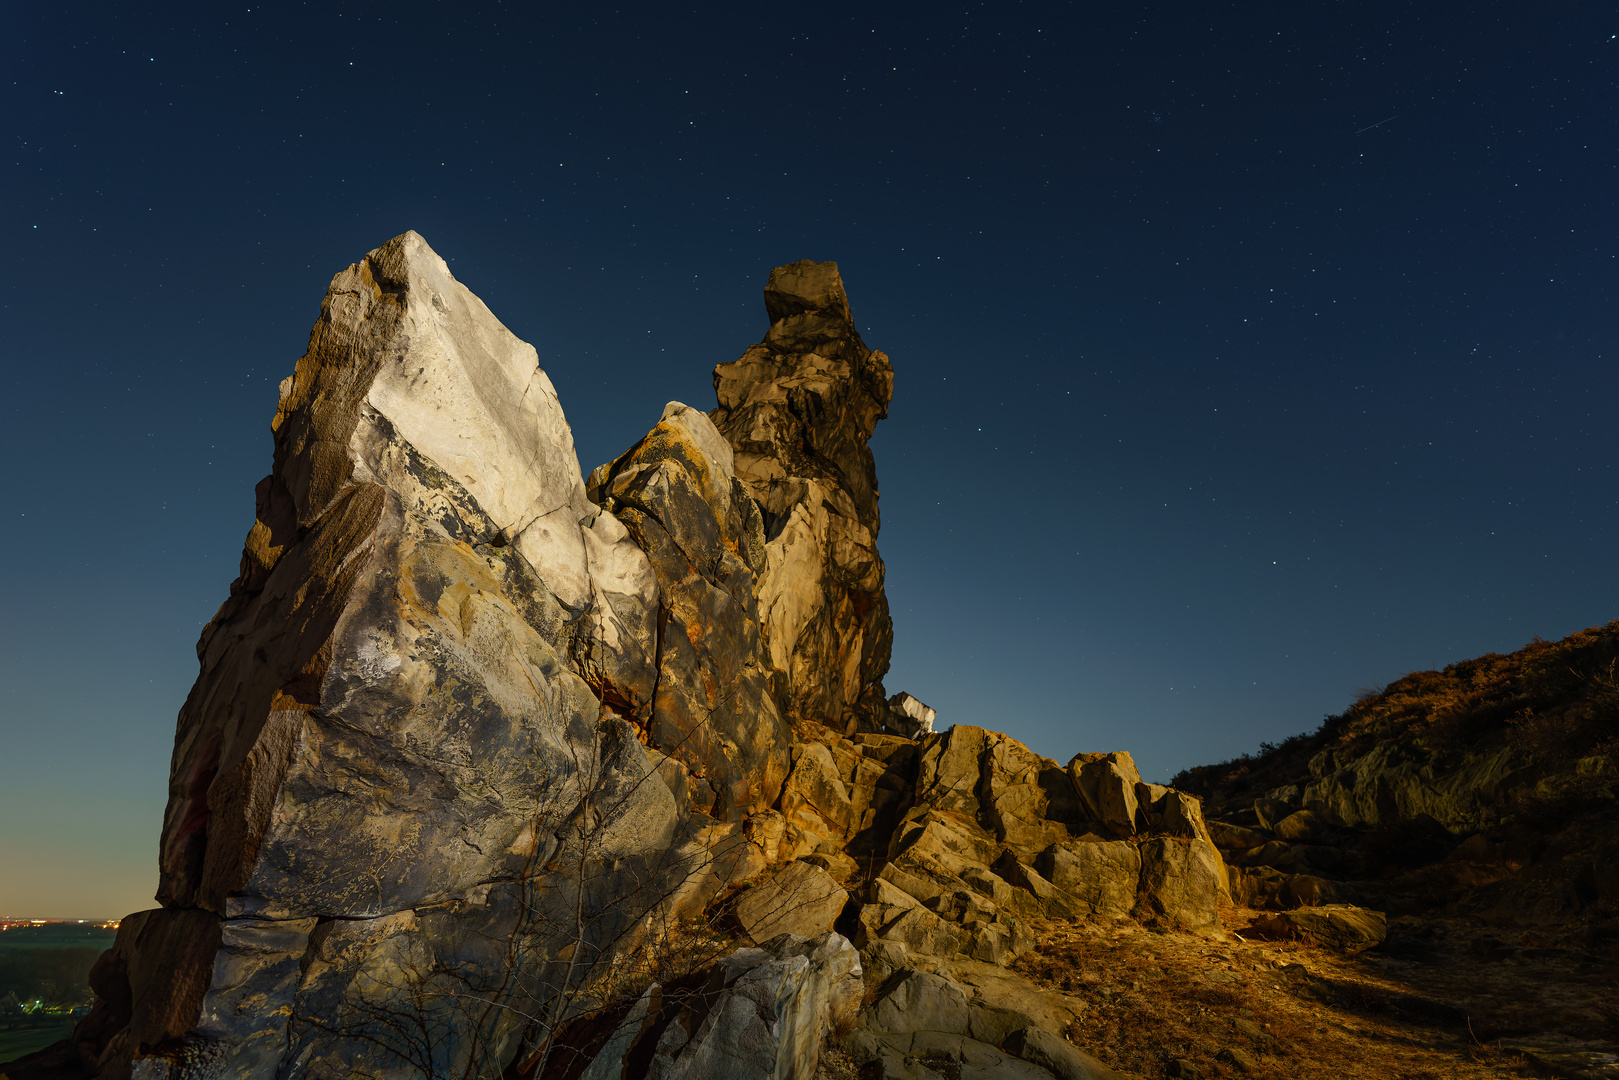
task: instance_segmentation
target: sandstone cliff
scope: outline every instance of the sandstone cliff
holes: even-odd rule
[[[947,1023],[952,1052],[1030,1076],[1071,1075],[1061,1026],[1077,1012],[1005,971],[1052,921],[1134,918],[1218,936],[1228,875],[1194,799],[1141,780],[1127,754],[1080,754],[1064,766],[982,727],[932,731],[933,709],[882,687],[893,639],[878,552],[878,479],[867,442],[890,404],[893,368],[857,334],[836,264],[798,262],[770,274],[765,339],[714,372],[718,406],[710,413],[671,401],[645,437],[583,479],[560,403],[532,348],[512,335],[415,233],[404,233],[334,277],[303,357],[279,390],[273,471],[261,484],[237,582],[197,644],[202,671],[179,716],[160,854],[160,908],[130,916],[91,977],[100,1002],[69,1043],[9,1068],[11,1076],[270,1077],[563,1075],[636,1075],[657,1057],[666,1075],[711,1076],[719,1058],[754,1061],[734,1075],[811,1075],[828,1026],[853,1023],[860,979],[884,980],[883,1004],[858,1020],[874,1061],[908,1053],[920,1024]],[[904,1005],[926,985],[967,1010],[923,1022]]]

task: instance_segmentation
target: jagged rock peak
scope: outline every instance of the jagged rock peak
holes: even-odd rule
[[[843,282],[836,263],[804,260],[774,269],[764,295],[771,325],[764,339],[733,363],[717,366],[714,376],[718,407],[709,415],[733,448],[736,479],[762,510],[768,546],[757,593],[770,665],[783,676],[788,716],[847,730],[880,730],[890,713],[881,681],[890,661],[892,633],[876,540],[880,524],[876,470],[868,441],[887,411],[893,388],[893,371],[886,354],[867,348],[853,324]]]
[[[595,514],[585,494],[571,432],[553,386],[539,365],[535,348],[517,338],[459,281],[420,235],[411,230],[394,238],[334,277],[305,355],[283,385],[275,421],[277,469],[297,511],[298,525],[308,527],[352,482],[386,482],[411,463],[384,450],[394,434],[466,490],[496,527],[494,539],[515,545],[540,572],[560,601],[577,608],[588,597],[586,558],[579,522]]]
[[[794,933],[821,934],[843,914],[854,856],[881,859],[909,802],[917,743],[873,731],[900,716],[913,728],[932,712],[907,697],[891,708],[881,685],[892,640],[876,538],[876,476],[866,439],[886,412],[893,380],[887,358],[860,342],[835,264],[798,262],[771,275],[767,338],[715,374],[721,402],[713,414],[671,401],[646,436],[584,483],[565,416],[534,349],[507,330],[416,233],[403,233],[336,275],[274,415],[274,468],[261,484],[237,582],[199,642],[200,674],[178,718],[160,855],[160,908],[128,917],[95,979],[101,1001],[66,1052],[101,1077],[474,1075],[542,1052],[562,1023],[608,1004],[618,963],[785,857],[804,858],[738,906],[738,921],[765,936],[787,917]],[[824,1018],[802,1024],[783,1013],[769,1033],[809,1070]],[[395,1042],[392,1020],[410,1014],[433,1058],[419,1063]],[[814,959],[783,952],[759,978],[779,982]],[[798,734],[855,732],[861,752],[793,738]],[[499,992],[498,1009],[463,1011],[461,991]],[[998,959],[1015,954],[1014,934],[972,937]],[[828,971],[859,971],[848,945],[828,946]]]
[[[772,270],[765,291],[765,302],[768,315],[773,323],[797,315],[813,312],[823,312],[847,322],[853,320],[837,263],[801,260]]]

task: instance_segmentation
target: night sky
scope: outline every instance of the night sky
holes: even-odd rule
[[[174,718],[196,674],[195,637],[227,593],[270,455],[276,388],[302,351],[331,275],[398,233],[415,228],[513,331],[535,345],[567,411],[586,471],[645,434],[669,399],[713,407],[711,372],[765,333],[761,291],[771,266],[802,258],[838,260],[865,340],[893,358],[895,403],[874,439],[896,641],[888,691],[909,690],[954,721],[1002,729],[1061,761],[1081,750],[1130,749],[1151,780],[1307,729],[1395,676],[1619,618],[1615,454],[1619,23],[1609,5],[802,5],[359,5],[339,4],[9,6],[0,40],[6,143],[1,199],[5,492],[0,544],[0,915],[115,916],[150,905]]]

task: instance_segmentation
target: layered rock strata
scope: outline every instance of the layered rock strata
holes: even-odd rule
[[[334,277],[306,353],[280,389],[273,473],[262,482],[238,580],[198,644],[201,673],[179,717],[162,842],[160,908],[129,917],[92,978],[101,1001],[68,1046],[9,1075],[201,1078],[537,1074],[565,1032],[597,1031],[590,1075],[705,1074],[710,1057],[755,1053],[759,1075],[807,1075],[831,1014],[843,1015],[857,946],[871,980],[898,978],[861,1023],[877,1059],[945,1038],[959,1062],[1029,1075],[1090,1067],[1061,1048],[1061,1007],[1008,1005],[1029,988],[1004,970],[1052,919],[1134,917],[1216,934],[1227,873],[1194,799],[1141,780],[1127,754],[1081,754],[1064,766],[982,727],[933,730],[937,713],[908,694],[885,695],[890,646],[871,437],[892,396],[891,365],[856,333],[836,264],[801,262],[771,272],[766,339],[714,373],[719,405],[711,414],[672,401],[646,436],[583,480],[555,391],[535,357],[409,232]],[[624,996],[647,953],[705,912],[761,946]],[[932,977],[972,1001],[965,1027],[892,1017]]]

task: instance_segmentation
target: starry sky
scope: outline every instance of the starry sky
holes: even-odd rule
[[[896,641],[889,691],[910,690],[953,721],[1004,729],[1048,756],[1128,748],[1152,780],[1307,729],[1394,676],[1619,618],[1615,295],[1619,274],[1619,23],[1608,5],[1329,4],[661,5],[246,3],[11,5],[0,42],[5,148],[0,197],[4,492],[0,532],[0,914],[99,918],[150,906],[174,718],[196,673],[195,637],[227,592],[270,458],[276,387],[302,352],[330,276],[403,229],[416,228],[515,333],[534,344],[566,407],[586,471],[644,434],[669,399],[712,407],[711,370],[764,335],[761,289],[771,266],[802,258],[838,260],[865,340],[893,358],[896,398],[874,441]]]

